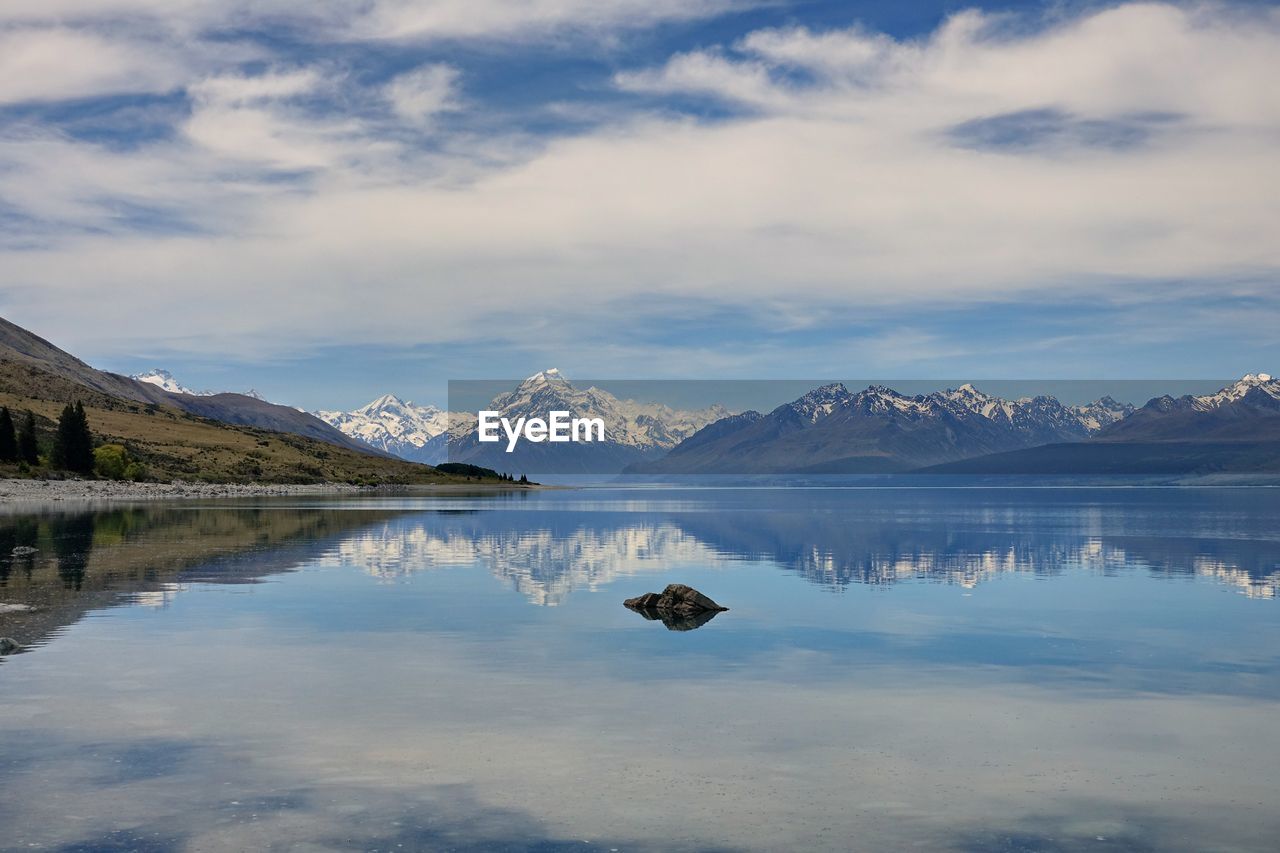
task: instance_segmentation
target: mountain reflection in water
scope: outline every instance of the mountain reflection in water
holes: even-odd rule
[[[1143,571],[1166,578],[1197,577],[1228,584],[1249,597],[1275,598],[1280,590],[1280,557],[1275,540],[1249,538],[1212,527],[1212,519],[1181,519],[1157,502],[1136,519],[1130,509],[1120,524],[1109,524],[1096,507],[1057,516],[1049,533],[1044,532],[1045,508],[1003,507],[996,518],[979,506],[971,512],[935,517],[917,511],[904,518],[900,511],[869,503],[840,514],[816,511],[812,505],[743,514],[671,511],[575,514],[534,511],[412,515],[374,525],[341,541],[336,558],[385,579],[443,567],[481,564],[534,604],[555,606],[576,590],[597,590],[620,577],[660,571],[675,563],[723,567],[734,562],[767,560],[814,583],[837,591],[853,584],[890,585],[906,581],[925,581],[973,587],[1005,573],[1051,578],[1072,570],[1110,576],[1123,571]]]
[[[1280,829],[1274,798],[1280,757],[1280,612],[1274,599],[1280,567],[1280,493],[1267,490],[682,490],[607,488],[500,497],[283,500],[0,515],[0,632],[30,647],[0,660],[1,848],[196,850],[224,849],[689,850],[1272,850]],[[690,584],[733,610],[694,631],[666,631],[620,606],[623,599],[676,581]]]

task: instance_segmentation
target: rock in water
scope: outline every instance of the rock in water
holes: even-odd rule
[[[660,619],[669,630],[691,630],[705,624],[717,613],[728,610],[700,592],[684,584],[670,584],[660,593],[649,593],[623,601],[625,606],[651,620]]]
[[[26,648],[23,645],[12,639],[7,637],[0,637],[0,655],[7,655],[22,651]]]

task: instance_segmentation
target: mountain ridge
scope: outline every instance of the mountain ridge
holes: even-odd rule
[[[971,384],[911,397],[882,385],[871,385],[855,394],[839,382],[823,385],[766,413],[746,412],[729,421],[713,424],[678,445],[662,459],[636,465],[631,470],[638,473],[886,473],[906,471],[922,466],[1058,441],[1083,439],[1126,417],[1134,407],[1105,398],[1083,406],[1066,406],[1049,395],[1008,400],[981,392]]]
[[[311,413],[318,418],[347,435],[375,448],[407,460],[435,465],[446,461],[450,414],[434,405],[417,405],[391,394],[385,394],[365,405],[350,411],[322,410]]]
[[[556,368],[549,368],[529,376],[510,391],[495,396],[488,407],[511,420],[521,417],[546,417],[550,411],[569,411],[572,417],[601,417],[605,424],[606,441],[600,442],[562,444],[522,442],[513,453],[506,453],[504,447],[479,442],[474,415],[467,413],[455,414],[449,437],[449,460],[482,465],[499,470],[535,473],[618,473],[635,463],[661,455],[708,424],[731,414],[718,404],[695,410],[681,410],[662,404],[619,399],[606,390],[594,386],[578,388]]]

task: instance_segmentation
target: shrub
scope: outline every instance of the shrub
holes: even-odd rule
[[[106,479],[119,480],[126,478],[126,472],[132,461],[124,447],[117,444],[107,444],[93,450],[94,470],[97,475]]]

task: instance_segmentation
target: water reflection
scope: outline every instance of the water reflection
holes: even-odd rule
[[[1280,701],[1280,617],[1272,603],[1221,592],[1275,590],[1277,499],[1265,495],[733,494],[688,496],[542,494],[518,501],[402,501],[151,508],[0,518],[0,601],[38,604],[27,625],[57,639],[0,665],[0,769],[13,796],[0,797],[0,847],[64,849],[584,849],[1273,850],[1280,824],[1274,805],[1280,744],[1273,732]],[[734,611],[695,632],[666,632],[620,607],[622,599],[676,580],[695,585]]]
[[[625,575],[662,571],[674,563],[716,565],[724,559],[716,550],[671,523],[626,516],[583,522],[556,515],[484,513],[462,517],[449,513],[426,513],[385,522],[344,539],[335,553],[336,562],[358,566],[370,574],[388,580],[432,569],[480,565],[536,605],[557,606],[574,590],[596,590]]]
[[[187,506],[168,504],[73,512],[49,510],[33,514],[0,516],[0,605],[0,636],[13,636],[29,649],[39,645],[94,610],[124,604],[164,607],[193,582],[247,583],[300,566],[333,548],[347,532],[395,515],[395,511],[287,507]]]
[[[536,605],[558,606],[575,590],[595,591],[621,577],[661,572],[683,565],[719,568],[742,561],[767,560],[818,585],[839,591],[853,584],[887,586],[911,581],[944,583],[970,589],[1004,574],[1051,578],[1073,571],[1108,576],[1136,570],[1167,579],[1199,578],[1229,585],[1250,598],[1276,598],[1280,588],[1280,542],[1228,534],[1188,531],[1192,519],[1156,512],[1150,520],[1168,528],[1139,535],[1124,531],[1102,536],[1087,511],[1054,518],[1056,529],[1045,532],[1041,515],[1016,513],[994,525],[978,511],[961,520],[952,515],[940,523],[925,516],[887,518],[785,511],[770,513],[589,513],[489,512],[467,515],[428,513],[397,518],[343,539],[334,558],[386,580],[443,567],[481,565]]]
[[[691,631],[703,626],[719,615],[719,611],[704,611],[688,614],[635,607],[628,607],[631,611],[638,614],[648,621],[659,621],[670,631]]]
[[[13,634],[30,647],[96,608],[124,602],[163,608],[192,582],[245,583],[304,564],[355,566],[386,582],[437,569],[480,566],[536,606],[561,606],[574,591],[597,591],[623,578],[687,567],[720,571],[744,562],[767,562],[834,592],[856,585],[886,587],[907,582],[941,583],[971,589],[1004,575],[1055,578],[1074,571],[1109,577],[1136,571],[1162,579],[1202,579],[1225,585],[1250,598],[1275,599],[1280,592],[1280,549],[1270,519],[1276,495],[1221,496],[1188,505],[1185,495],[1152,493],[1117,508],[1113,498],[1027,501],[998,496],[956,501],[952,495],[921,493],[788,495],[785,501],[762,505],[756,495],[725,511],[709,511],[706,501],[603,501],[595,512],[555,494],[530,507],[480,498],[471,509],[423,510],[422,505],[204,506],[157,505],[88,512],[0,516],[0,634]]]

